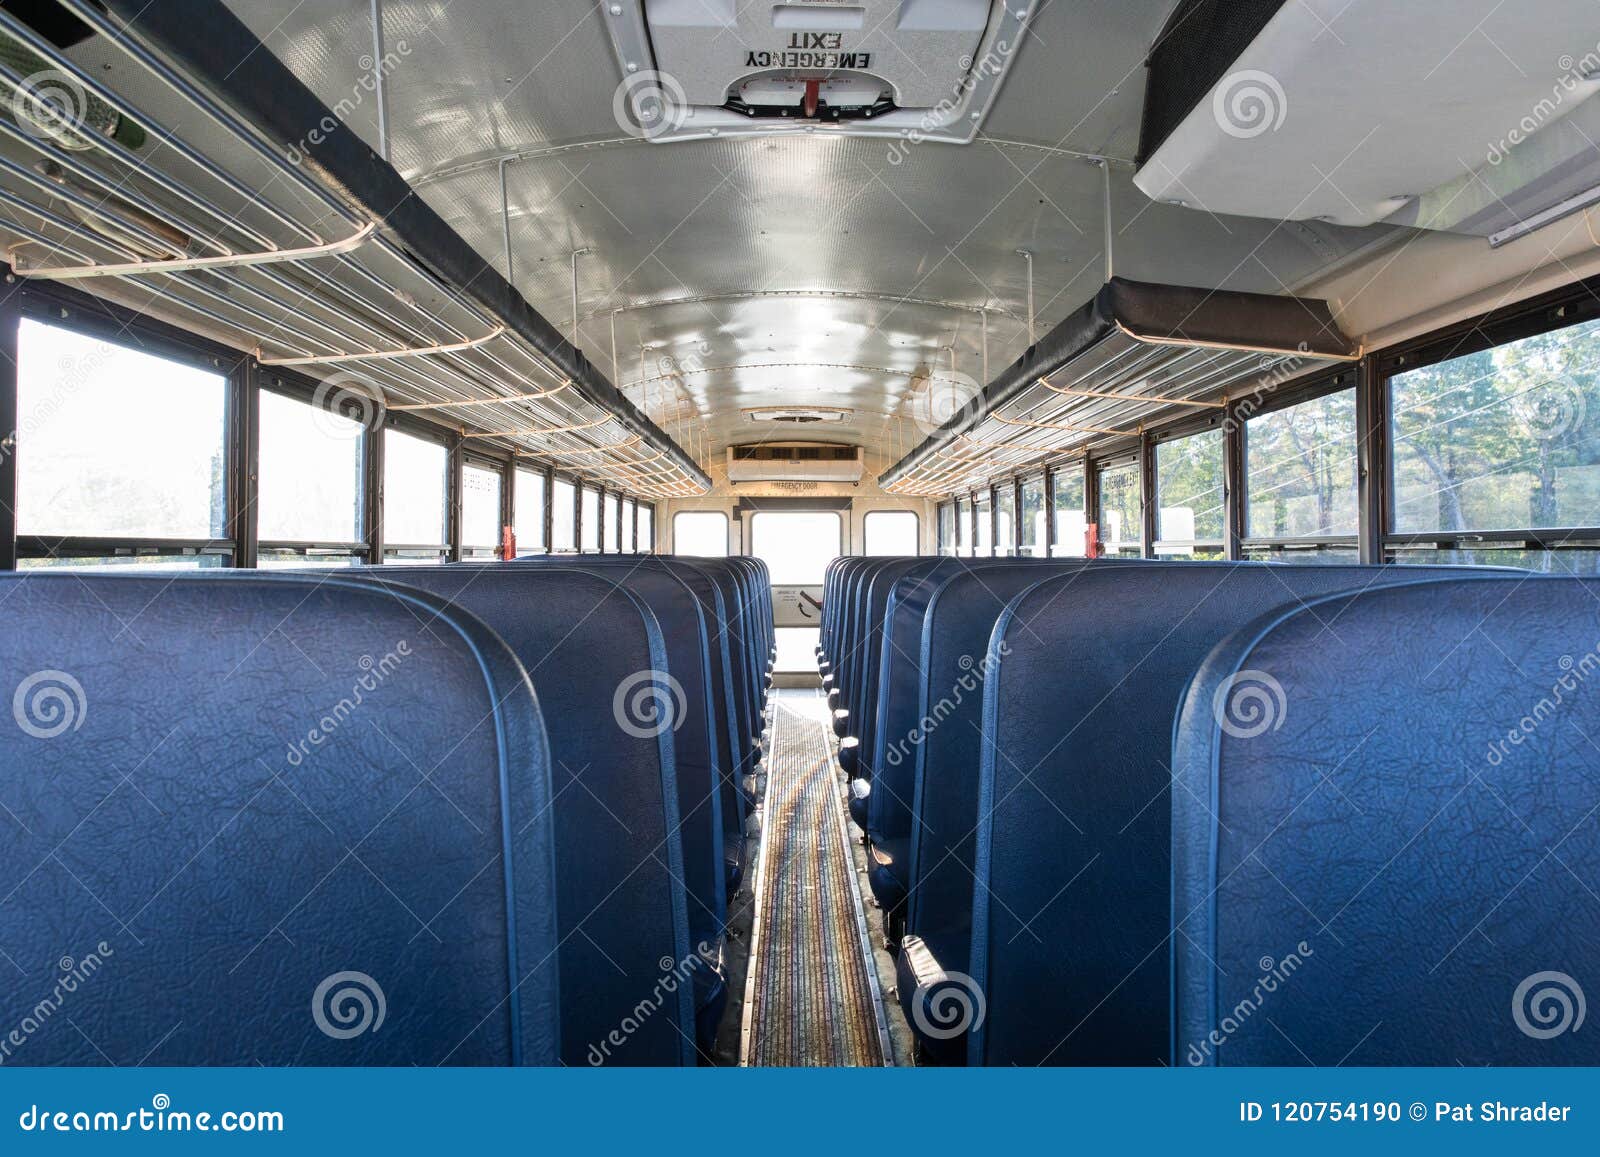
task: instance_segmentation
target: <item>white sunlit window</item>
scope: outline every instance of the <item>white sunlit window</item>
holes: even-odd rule
[[[503,475],[501,471],[467,462],[464,466],[462,484],[462,550],[465,557],[496,557],[501,535],[501,491]]]
[[[259,394],[259,539],[264,542],[335,543],[358,542],[362,537],[363,478],[362,425],[357,421],[265,389]]]
[[[575,551],[577,547],[576,534],[576,487],[572,482],[557,477],[552,488],[552,551],[563,552]]]
[[[383,535],[385,548],[426,546],[435,548],[430,557],[436,557],[447,545],[447,491],[448,453],[443,444],[391,429],[384,432],[384,460]]]
[[[622,502],[621,535],[621,549],[623,553],[633,553],[636,549],[636,504],[634,499],[628,498]]]
[[[514,532],[518,554],[543,553],[545,549],[545,516],[546,478],[543,472],[519,468],[515,472],[515,507]]]
[[[600,547],[599,528],[600,497],[598,492],[585,486],[581,491],[581,501],[579,519],[580,547],[582,552],[589,553],[598,552]]]
[[[919,519],[912,511],[871,511],[866,514],[863,521],[864,553],[869,556],[909,556],[919,554]]]
[[[725,557],[728,553],[728,516],[720,511],[680,511],[673,516],[673,554],[703,557]]]
[[[841,553],[841,519],[837,513],[829,511],[760,511],[753,516],[751,527],[751,554],[767,563],[773,585],[790,586],[814,586],[822,584],[827,565]]]
[[[636,547],[642,553],[653,552],[655,544],[654,539],[654,506],[639,505],[637,509],[637,524]]]
[[[223,375],[92,338],[73,331],[24,319],[19,330],[17,464],[18,472],[17,531],[25,535],[212,540],[226,534],[226,454],[224,436],[227,384]]]
[[[620,496],[613,493],[606,493],[604,503],[603,548],[606,553],[618,553],[620,549],[620,533],[621,511]]]

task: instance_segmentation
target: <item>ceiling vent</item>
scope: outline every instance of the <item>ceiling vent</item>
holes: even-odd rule
[[[761,444],[729,447],[727,451],[727,471],[730,482],[809,482],[858,483],[864,474],[864,457],[861,448],[853,446],[805,444]]]
[[[852,415],[852,409],[837,407],[762,407],[746,409],[743,412],[748,421],[784,423],[802,425],[844,421]]]
[[[621,71],[612,111],[624,131],[657,142],[742,134],[755,135],[821,131],[902,139],[899,149],[923,139],[966,144],[975,136],[1025,36],[1031,0],[916,0],[611,0],[602,7]]]

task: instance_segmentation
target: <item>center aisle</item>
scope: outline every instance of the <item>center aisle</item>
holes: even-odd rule
[[[741,1053],[743,1064],[762,1066],[838,1065],[878,1067],[887,1063],[888,1041],[876,973],[869,964],[870,946],[848,842],[848,827],[839,793],[841,774],[833,752],[826,702],[813,691],[775,692],[761,856],[756,887],[757,905]]]

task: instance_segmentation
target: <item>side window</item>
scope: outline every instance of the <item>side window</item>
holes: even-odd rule
[[[621,549],[623,553],[634,553],[636,549],[636,531],[637,509],[635,499],[627,498],[621,504]]]
[[[1100,510],[1099,534],[1107,555],[1139,556],[1142,550],[1142,523],[1139,468],[1136,461],[1125,464],[1104,467],[1099,470]]]
[[[462,521],[462,558],[467,559],[492,559],[498,557],[501,534],[501,506],[503,475],[501,470],[468,461],[463,468]]]
[[[1157,539],[1154,552],[1161,557],[1201,559],[1222,558],[1225,521],[1223,432],[1218,428],[1156,445]]]
[[[225,538],[226,530],[226,378],[221,374],[100,340],[72,330],[24,319],[19,328],[17,466],[17,532],[24,536],[186,540],[202,544]]]
[[[869,511],[863,519],[864,553],[869,556],[910,556],[919,554],[920,525],[918,515],[911,511]]]
[[[720,511],[680,511],[673,516],[673,554],[706,557],[725,557],[728,553],[729,520],[727,515]]]
[[[383,530],[385,562],[441,562],[448,551],[447,514],[448,474],[448,451],[443,444],[398,430],[384,430],[384,453]]]
[[[518,468],[515,477],[515,515],[514,528],[518,555],[543,553],[546,549],[545,532],[546,477],[542,472]]]
[[[1052,475],[1054,498],[1052,515],[1054,520],[1054,543],[1052,554],[1057,557],[1083,557],[1086,549],[1085,473],[1082,465],[1055,470]]]
[[[606,553],[618,553],[620,549],[620,533],[621,509],[620,496],[614,493],[606,493],[604,503],[603,548]]]
[[[570,481],[557,477],[552,488],[552,535],[551,550],[555,552],[572,552],[577,549],[576,532],[576,486]]]
[[[599,514],[600,510],[599,493],[586,485],[581,491],[581,501],[579,517],[580,548],[583,553],[595,553],[599,551],[600,544],[599,529]]]
[[[1018,520],[1018,554],[1025,556],[1043,556],[1046,539],[1044,503],[1045,486],[1043,476],[1036,476],[1021,482],[1021,507]]]

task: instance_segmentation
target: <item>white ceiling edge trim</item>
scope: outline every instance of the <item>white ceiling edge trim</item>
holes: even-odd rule
[[[1473,0],[1294,0],[1278,12],[1229,70],[1140,168],[1134,183],[1152,199],[1226,213],[1285,220],[1319,219],[1353,227],[1374,224],[1402,211],[1410,201],[1494,161],[1600,92],[1600,40],[1592,0],[1541,0],[1536,16],[1525,5]]]
[[[1400,246],[1385,249],[1308,287],[1306,291],[1327,299],[1343,329],[1372,352],[1600,274],[1600,247],[1590,230],[1590,214],[1579,214],[1528,237],[1491,251],[1480,238],[1444,233],[1417,233]],[[1600,234],[1600,219],[1593,226]]]

